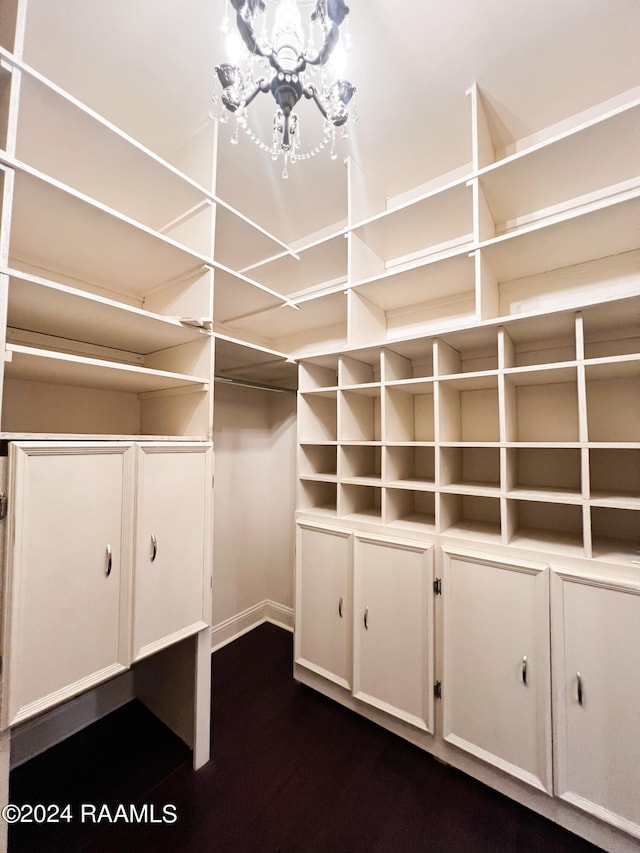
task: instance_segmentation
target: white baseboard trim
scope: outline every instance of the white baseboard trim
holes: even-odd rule
[[[216,651],[246,633],[265,622],[269,622],[289,631],[293,631],[294,619],[294,609],[270,600],[265,600],[213,626],[211,630],[212,652]]]
[[[12,769],[27,761],[100,719],[135,698],[132,672],[128,671],[97,687],[46,712],[31,720],[25,722],[11,730],[11,746],[10,765]]]

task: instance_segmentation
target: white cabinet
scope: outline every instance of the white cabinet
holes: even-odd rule
[[[556,762],[555,779],[556,794],[572,804],[614,825],[640,839],[640,618],[640,586],[637,581],[625,583],[557,571],[553,577],[552,598],[554,689]]]
[[[351,562],[352,537],[349,531],[300,523],[297,528],[295,662],[351,690],[352,656],[352,585]]]
[[[355,604],[354,647],[354,697],[426,731],[433,734],[433,592],[431,546],[379,537],[354,535],[354,600]]]
[[[342,529],[299,522],[297,528],[295,663],[352,692],[354,698],[427,732],[433,733],[433,595],[431,546],[371,535],[367,536]]]
[[[210,593],[209,549],[207,539],[211,489],[211,449],[207,444],[187,443],[144,443],[138,449],[133,641],[133,659],[137,660],[206,627],[209,621]]]
[[[132,662],[208,627],[211,576],[209,547],[211,478],[211,447],[208,443],[57,442],[10,442],[9,447],[9,477],[4,609],[3,727],[14,725],[127,669]]]
[[[5,592],[5,624],[3,682],[3,726],[12,725],[124,671],[128,664],[128,630],[132,496],[130,492],[134,447],[128,443],[113,444],[89,442],[85,444],[62,443],[10,444],[9,520]]]
[[[443,590],[444,627],[443,644],[443,734],[446,741],[551,794],[551,717],[548,582],[548,568],[542,564],[495,560],[483,555],[446,548],[444,555]]]

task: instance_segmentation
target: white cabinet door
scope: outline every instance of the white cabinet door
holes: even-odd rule
[[[433,591],[431,546],[378,537],[355,534],[354,540],[354,696],[425,731],[433,733]]]
[[[19,443],[9,444],[9,503],[5,593],[4,657],[2,725],[12,725],[66,699],[126,669],[128,662],[129,590],[132,501],[133,449],[129,443]]]
[[[211,491],[212,493],[211,446],[203,443],[143,443],[138,448],[136,537],[134,575],[133,660],[140,659],[207,626],[210,622],[211,561],[209,554]]]
[[[548,571],[545,565],[494,560],[482,555],[445,548],[444,552],[443,581],[443,732],[445,740],[538,788],[551,793],[551,718]]]
[[[556,765],[555,784],[558,796],[640,839],[640,583],[620,584],[558,572],[554,573],[552,591]]]
[[[351,689],[352,665],[352,584],[351,563],[352,537],[348,531],[300,523],[297,526],[296,570],[295,662],[346,688]]]

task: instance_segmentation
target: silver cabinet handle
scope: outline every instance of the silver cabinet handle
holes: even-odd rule
[[[341,596],[339,600],[338,609],[338,613],[340,618],[343,618],[343,597]]]
[[[152,550],[150,558],[151,562],[155,561],[157,554],[157,539],[155,535],[151,533],[151,542]]]
[[[107,557],[106,568],[105,572],[107,577],[109,577],[111,573],[112,569],[112,550],[109,544],[106,547],[106,553]]]
[[[368,630],[368,608],[365,608],[363,620],[365,630]]]
[[[577,697],[578,703],[581,707],[583,704],[583,687],[581,674],[576,672],[577,690]]]
[[[522,681],[525,686],[527,685],[527,656],[525,655],[522,659]]]

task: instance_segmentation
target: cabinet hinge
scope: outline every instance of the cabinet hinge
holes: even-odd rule
[[[442,695],[442,688],[441,683],[440,681],[436,681],[434,685],[434,697],[437,699],[441,699]]]
[[[442,583],[441,578],[437,578],[433,583],[433,588],[434,594],[439,595],[443,594],[442,593]]]

